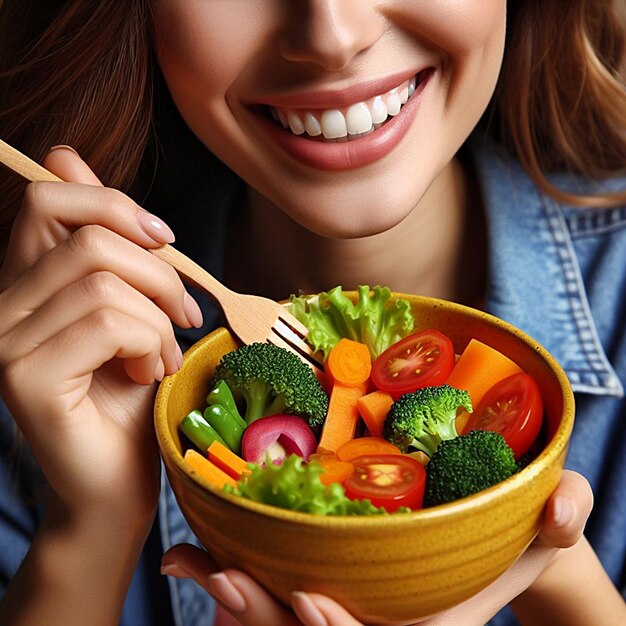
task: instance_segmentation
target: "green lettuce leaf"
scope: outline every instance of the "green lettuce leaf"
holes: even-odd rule
[[[334,345],[343,337],[364,343],[368,348],[373,360],[388,347],[411,332],[414,327],[414,318],[410,303],[402,298],[390,303],[391,293],[390,288],[377,286],[371,289],[366,285],[359,285],[358,290],[358,299],[355,304],[344,294],[341,285],[315,296],[290,296],[291,313],[310,330],[307,339],[315,350],[321,350],[326,358]]]
[[[291,510],[321,515],[386,515],[385,509],[376,507],[368,500],[357,501],[347,498],[342,484],[334,483],[327,488],[318,477],[325,471],[320,464],[314,461],[307,463],[298,455],[292,454],[278,466],[270,462],[264,467],[257,465],[249,465],[251,471],[246,478],[238,482],[237,487],[225,486],[225,491],[255,501]]]

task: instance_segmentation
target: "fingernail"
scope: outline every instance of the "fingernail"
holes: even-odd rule
[[[300,592],[294,592],[291,594],[292,600],[292,606],[299,619],[307,626],[328,626],[328,622],[322,613],[315,605],[311,599],[306,593]]]
[[[173,232],[165,222],[156,216],[144,210],[139,210],[137,213],[137,218],[141,228],[143,229],[146,234],[159,243],[171,243],[175,241],[175,236]]]
[[[184,296],[183,309],[189,323],[196,328],[202,327],[203,323],[203,316],[200,308],[196,301],[191,297],[189,293],[185,292]]]
[[[79,156],[77,151],[73,148],[71,146],[60,144],[62,145],[56,145],[50,148],[48,152],[48,154],[52,152],[57,150],[62,149],[68,150]]]
[[[554,500],[553,509],[554,523],[557,528],[561,528],[566,526],[573,520],[575,513],[574,503],[569,499],[561,496],[556,496]]]
[[[191,578],[193,577],[188,571],[173,562],[172,564],[163,565],[161,568],[161,574],[178,578]]]
[[[208,577],[208,582],[211,594],[217,600],[223,604],[227,608],[238,613],[243,613],[246,609],[246,603],[245,599],[241,593],[231,582],[225,574],[220,572],[220,573],[213,574]]]

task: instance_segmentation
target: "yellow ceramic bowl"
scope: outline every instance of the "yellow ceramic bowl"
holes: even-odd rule
[[[327,517],[288,511],[225,494],[206,483],[184,465],[177,425],[191,409],[203,407],[211,376],[221,356],[237,346],[231,335],[223,328],[208,335],[187,351],[181,371],[161,382],[155,405],[156,430],[169,481],[184,515],[199,540],[222,567],[234,567],[246,571],[277,598],[287,604],[292,590],[318,592],[333,597],[364,623],[407,624],[457,604],[476,593],[504,572],[520,555],[537,534],[545,502],[559,481],[574,417],[574,402],[569,383],[559,365],[543,348],[515,327],[484,313],[449,302],[403,294],[393,294],[411,301],[416,318],[416,329],[436,328],[450,337],[458,354],[473,337],[505,353],[536,379],[541,388],[547,421],[548,443],[539,456],[521,472],[483,492],[455,502],[415,512],[379,517]]]

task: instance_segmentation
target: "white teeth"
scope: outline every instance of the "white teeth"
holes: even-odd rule
[[[297,135],[303,134],[305,131],[305,127],[303,122],[299,116],[295,112],[289,111],[287,115],[289,126],[292,132]]]
[[[372,116],[368,107],[365,103],[361,102],[353,105],[348,110],[346,116],[346,122],[348,134],[353,135],[368,132],[372,127]]]
[[[372,120],[374,124],[379,124],[385,121],[388,115],[387,108],[383,100],[382,96],[376,96],[373,100],[371,106],[371,110]]]
[[[388,94],[386,100],[387,109],[389,115],[393,116],[397,115],[400,111],[402,105],[399,94],[394,90]]]
[[[304,117],[304,121],[305,129],[308,135],[313,136],[318,136],[323,133],[319,122],[315,116],[311,113],[307,112]]]
[[[296,135],[306,134],[311,137],[317,137],[321,135],[328,140],[347,140],[349,136],[359,136],[370,132],[385,122],[389,117],[398,115],[402,107],[415,92],[417,83],[416,76],[384,94],[378,95],[366,101],[354,103],[345,109],[330,109],[322,111],[304,111],[300,109],[291,110],[269,107],[272,119]]]
[[[336,110],[328,110],[323,112],[320,121],[321,131],[326,139],[333,139],[347,136],[347,127],[345,117],[340,111],[335,109]]]
[[[280,122],[285,129],[289,128],[289,124],[288,121],[287,116],[283,111],[279,110],[277,110],[278,115],[279,119]]]

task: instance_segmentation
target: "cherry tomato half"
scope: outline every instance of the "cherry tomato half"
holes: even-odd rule
[[[489,430],[501,433],[518,458],[527,452],[540,432],[543,415],[543,405],[539,388],[534,379],[526,373],[516,373],[498,382],[487,391],[470,416],[464,431],[477,430]]]
[[[394,455],[374,455],[358,457],[352,461],[354,472],[344,481],[345,495],[351,499],[369,499],[374,506],[385,508],[388,512],[392,512],[403,506],[413,509],[421,509],[425,489],[426,471],[420,462],[405,455]]]
[[[428,386],[434,386],[443,384],[451,372],[455,362],[454,348],[450,339],[439,331],[430,329],[414,333],[400,340],[382,352],[374,362],[372,367],[371,380],[378,389],[388,392],[395,399],[404,394]]]

